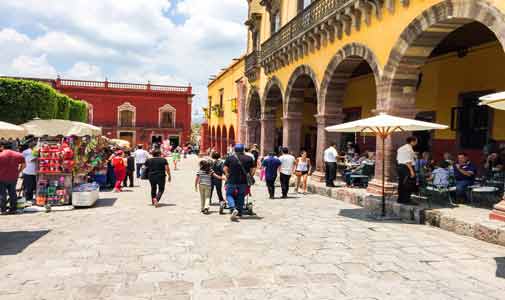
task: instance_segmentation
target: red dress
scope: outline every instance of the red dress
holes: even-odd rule
[[[112,166],[114,167],[114,171],[116,179],[115,187],[113,187],[117,190],[121,190],[121,185],[124,180],[126,176],[126,166],[123,158],[121,157],[114,157],[112,160]]]

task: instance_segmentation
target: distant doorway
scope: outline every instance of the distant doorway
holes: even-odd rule
[[[179,136],[170,136],[169,139],[170,145],[174,147],[178,147],[180,144],[180,140]]]
[[[154,144],[162,144],[163,140],[163,137],[159,135],[155,136],[152,136],[151,143]]]

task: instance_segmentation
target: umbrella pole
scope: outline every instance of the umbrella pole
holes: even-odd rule
[[[385,147],[385,138],[383,137],[381,137],[382,141],[382,150],[383,154],[382,163],[382,217],[385,217],[386,215],[386,210],[385,191]]]

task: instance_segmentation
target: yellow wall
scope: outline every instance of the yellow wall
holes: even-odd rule
[[[358,43],[366,45],[377,56],[379,67],[382,70],[387,62],[391,51],[398,40],[401,33],[410,23],[414,19],[427,9],[436,4],[445,0],[411,0],[409,5],[405,7],[401,4],[399,0],[396,0],[395,10],[392,14],[386,9],[383,10],[382,19],[380,20],[373,16],[371,25],[367,25],[363,22],[361,26],[361,30],[357,31],[353,28],[350,35],[344,35],[341,40],[337,39],[333,42],[322,46],[319,50],[315,51],[267,76],[263,73],[255,83],[258,87],[262,96],[266,84],[271,77],[276,76],[281,82],[285,90],[289,79],[294,70],[299,66],[303,64],[310,66],[313,69],[320,84],[326,69],[333,56],[345,45],[351,43]],[[261,40],[264,41],[270,37],[268,15],[266,11],[262,21]],[[505,12],[505,1],[501,0],[488,0],[487,2]],[[284,24],[286,20],[282,20]]]
[[[238,124],[238,113],[232,112],[232,99],[238,99],[237,88],[236,81],[237,81],[244,77],[245,63],[244,56],[238,61],[233,63],[229,68],[218,75],[218,78],[211,82],[208,87],[208,96],[212,98],[212,105],[220,104],[220,90],[223,89],[224,95],[223,99],[224,113],[224,117],[218,117],[211,112],[210,120],[208,120],[209,128],[220,126],[221,127],[225,126],[228,131],[232,125],[235,131],[235,136],[237,136]]]
[[[491,43],[471,50],[465,58],[459,58],[453,53],[430,60],[422,69],[422,83],[416,97],[416,106],[418,111],[436,111],[436,122],[449,125],[451,121],[451,108],[458,105],[458,96],[462,93],[492,90],[497,91],[505,91],[505,54],[499,44]],[[351,80],[346,91],[343,108],[362,107],[362,117],[369,117],[376,104],[375,87],[373,75],[366,75]],[[494,110],[492,136],[498,140],[505,140],[505,111]],[[444,130],[435,132],[435,139],[452,139],[456,137],[454,132],[450,130]]]

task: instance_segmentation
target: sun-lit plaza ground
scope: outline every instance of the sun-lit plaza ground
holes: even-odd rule
[[[219,215],[215,205],[210,216],[199,214],[199,195],[194,190],[193,183],[197,159],[193,157],[183,161],[181,170],[174,172],[174,178],[163,199],[163,206],[156,209],[149,205],[147,183],[120,194],[102,193],[97,206],[92,208],[0,217],[0,299],[239,299],[502,299],[505,292],[505,248],[427,226],[390,222],[376,222],[366,218],[366,213],[360,208],[329,198],[313,195],[300,196],[293,193],[288,200],[268,200],[264,184],[258,184],[253,190],[257,217],[246,218],[237,223],[231,223],[228,216]]]

